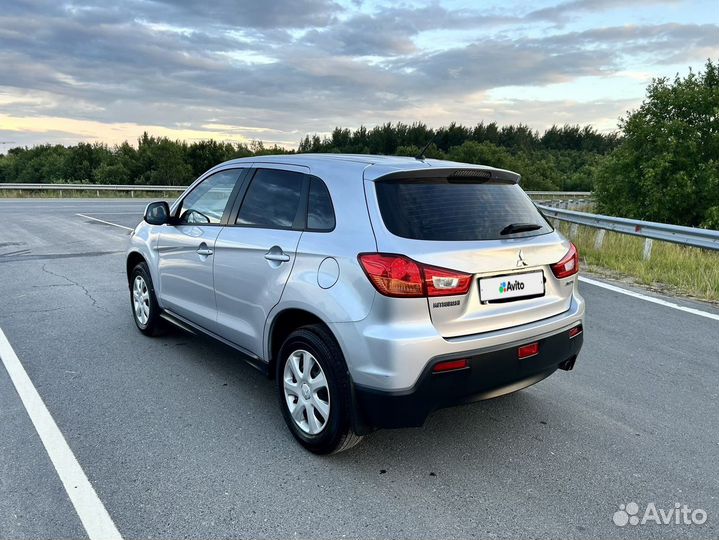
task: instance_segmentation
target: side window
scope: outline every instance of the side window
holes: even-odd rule
[[[224,211],[241,171],[237,169],[233,169],[215,173],[204,180],[187,195],[182,202],[179,214],[179,224],[220,224]]]
[[[307,217],[307,227],[309,230],[322,231],[329,231],[335,228],[335,217],[332,202],[327,188],[324,182],[318,178],[313,177],[310,184],[309,193]]]
[[[258,169],[248,189],[238,215],[236,223],[240,225],[270,228],[292,228],[300,206],[302,188],[305,175],[301,173],[270,169]]]

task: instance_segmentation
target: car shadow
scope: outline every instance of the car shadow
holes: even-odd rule
[[[361,461],[370,464],[396,462],[407,459],[408,453],[420,461],[434,461],[436,456],[443,455],[442,461],[471,454],[475,460],[504,461],[504,457],[519,445],[525,448],[534,447],[539,451],[557,435],[551,428],[558,422],[557,416],[561,410],[560,404],[546,397],[545,393],[531,387],[509,395],[435,411],[422,427],[376,431],[366,436],[361,444],[351,450],[331,457],[335,466],[356,468]],[[180,329],[172,329],[163,339],[177,347],[186,347],[188,353],[182,355],[183,361],[203,364],[202,368],[225,380],[232,399],[245,400],[250,396],[256,407],[255,414],[263,417],[262,422],[249,424],[243,428],[273,430],[266,435],[273,440],[282,439],[290,452],[304,454],[311,459],[327,459],[314,456],[297,446],[285,424],[278,407],[274,380],[268,379],[255,368],[240,358],[235,350],[208,337],[190,334]],[[231,423],[243,424],[244,418],[238,415]],[[539,385],[548,384],[544,380]]]

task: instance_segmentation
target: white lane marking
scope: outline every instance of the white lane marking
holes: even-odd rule
[[[685,306],[643,294],[589,278],[580,275],[579,280],[605,289],[637,298],[660,305],[711,319],[719,321],[719,314],[716,314]]]
[[[95,540],[122,539],[120,534],[104,506],[84,472],[29,377],[2,330],[0,328],[0,359],[4,365],[66,491],[90,539]]]
[[[118,224],[107,221],[80,213],[76,213],[75,215],[81,217],[99,222],[105,224],[121,228],[127,230],[131,231],[135,229],[133,228]]]

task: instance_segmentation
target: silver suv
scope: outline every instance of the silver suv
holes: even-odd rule
[[[144,219],[132,234],[126,263],[133,317],[141,333],[156,335],[166,320],[189,331],[204,333],[233,348],[251,364],[276,380],[280,409],[291,432],[302,445],[317,454],[347,450],[373,429],[418,426],[437,408],[504,395],[532,385],[560,369],[571,370],[582,345],[584,301],[577,291],[578,254],[574,246],[554,230],[519,186],[518,174],[490,167],[424,159],[364,155],[300,154],[239,159],[223,163],[206,172],[171,205],[159,201],[148,205]]]

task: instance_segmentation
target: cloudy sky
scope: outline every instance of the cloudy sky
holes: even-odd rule
[[[87,2],[0,0],[0,151],[11,146],[86,140],[113,143],[135,139],[143,132],[183,139],[260,140],[294,146],[305,133],[326,133],[335,126],[354,127],[393,121],[422,121],[436,127],[454,121],[470,125],[481,122],[525,123],[539,130],[556,123],[591,123],[601,130],[614,130],[617,117],[640,102],[650,78],[701,68],[707,58],[719,58],[719,0],[491,0],[393,1],[333,0],[91,0]]]

